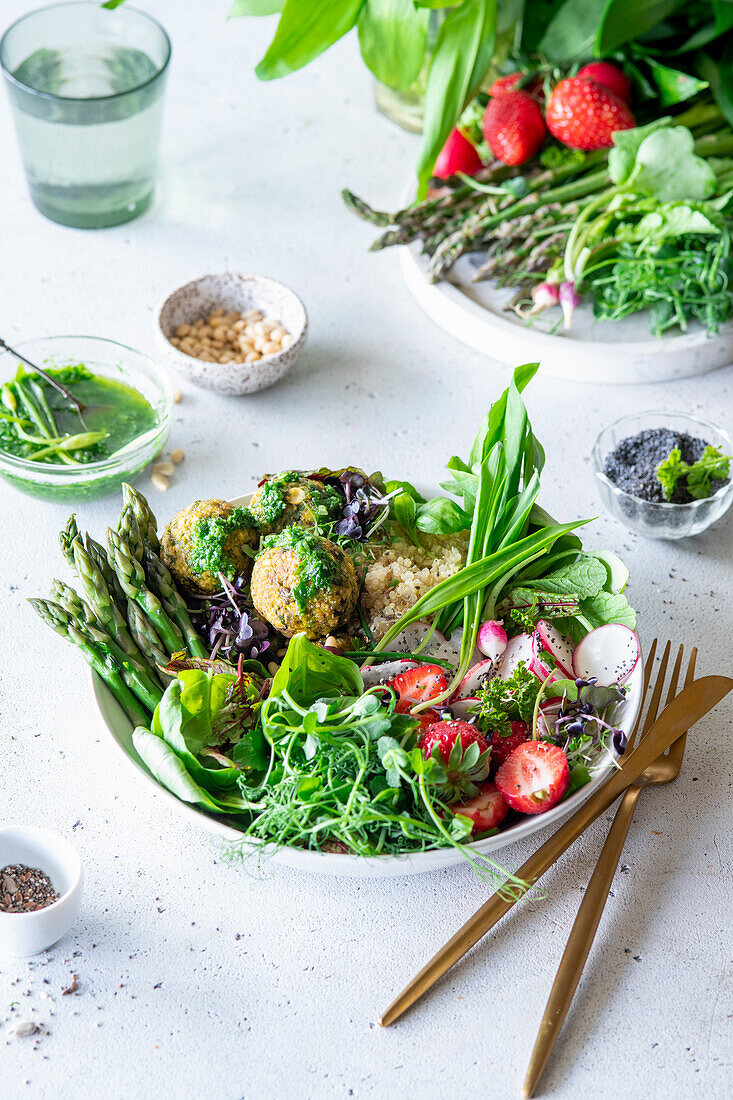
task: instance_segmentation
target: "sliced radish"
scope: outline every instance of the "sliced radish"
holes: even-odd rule
[[[485,680],[493,678],[497,675],[497,666],[492,660],[485,659],[472,666],[463,677],[451,699],[451,706],[453,701],[463,699],[474,696]]]
[[[630,676],[640,659],[640,646],[638,637],[634,631],[622,624],[612,623],[597,628],[589,633],[575,648],[573,655],[573,669],[575,676],[587,680],[596,678],[599,684],[604,686],[623,681]]]
[[[559,697],[554,697],[550,699],[542,702],[539,709],[538,722],[543,725],[546,732],[550,735],[554,734],[555,725],[563,700]]]
[[[482,654],[493,661],[497,660],[506,649],[508,642],[506,631],[500,621],[490,620],[482,624],[478,632],[477,645]]]
[[[360,669],[365,688],[369,688],[381,683],[392,679],[399,674],[417,666],[417,662],[406,659],[382,662],[384,663],[365,666]]]
[[[472,695],[464,698],[458,699],[450,703],[450,709],[456,719],[467,720],[471,718],[480,704],[480,700]]]
[[[557,679],[566,678],[572,678],[572,671],[573,648],[550,622],[542,620],[538,623],[532,639],[533,657],[533,670],[540,678],[545,679],[553,673],[552,682]]]
[[[505,680],[509,678],[522,661],[529,670],[533,659],[532,644],[532,636],[528,634],[519,634],[510,639],[504,652],[498,662],[498,675],[500,679]]]

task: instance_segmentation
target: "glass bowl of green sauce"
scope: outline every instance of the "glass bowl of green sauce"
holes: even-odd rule
[[[18,351],[59,383],[84,407],[81,416],[66,397],[9,351],[0,354],[0,477],[21,491],[37,497],[59,501],[91,499],[115,492],[122,480],[129,480],[145,468],[162,449],[170,432],[174,392],[166,374],[151,357],[115,341],[87,336],[58,336],[27,341],[16,345]]]

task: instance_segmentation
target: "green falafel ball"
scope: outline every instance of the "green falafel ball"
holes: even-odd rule
[[[161,557],[179,585],[185,591],[195,595],[210,594],[222,588],[219,572],[232,581],[236,576],[249,577],[259,538],[259,532],[248,511],[221,500],[213,499],[194,502],[172,518],[161,536]]]
[[[295,471],[289,471],[267,478],[255,493],[248,507],[264,534],[277,533],[294,524],[303,527],[309,527],[331,523],[341,518],[344,499],[337,490],[321,481]]]
[[[352,560],[338,545],[307,528],[294,526],[264,539],[253,568],[251,583],[251,594],[255,608],[273,627],[288,638],[303,631],[309,639],[322,639],[347,624],[354,612],[358,596],[358,582]]]

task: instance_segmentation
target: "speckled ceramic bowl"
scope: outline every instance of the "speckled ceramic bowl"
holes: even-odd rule
[[[279,282],[265,276],[228,273],[204,276],[177,289],[163,303],[158,316],[158,330],[169,359],[179,373],[194,384],[225,394],[240,395],[253,393],[273,385],[292,367],[304,346],[308,324],[305,307],[296,294]],[[169,342],[180,324],[189,324],[219,308],[243,313],[251,309],[260,309],[268,319],[280,322],[293,338],[293,343],[286,349],[249,364],[235,363],[218,364],[200,360],[181,351]]]

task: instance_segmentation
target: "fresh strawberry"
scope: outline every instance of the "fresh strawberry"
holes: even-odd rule
[[[634,117],[628,106],[612,92],[591,80],[581,77],[575,77],[561,80],[553,91],[547,104],[546,119],[548,128],[553,135],[568,147],[585,150],[593,150],[612,146],[614,132],[632,128],[636,125]]]
[[[515,87],[526,74],[519,72],[515,72],[499,78],[491,85],[488,92],[489,96],[494,97],[498,96]],[[533,77],[528,83],[524,89],[534,96],[543,99],[542,82],[541,77]]]
[[[482,166],[482,161],[474,145],[463,135],[459,129],[453,128],[437,158],[432,175],[437,178],[447,179],[458,172],[462,172],[468,175],[474,175]]]
[[[492,152],[499,160],[508,165],[522,165],[538,151],[546,136],[546,128],[539,105],[527,92],[509,90],[490,100],[483,117],[483,132]]]
[[[473,830],[474,834],[497,828],[508,812],[508,806],[498,791],[494,783],[486,782],[481,785],[477,795],[463,803],[454,803],[449,807],[454,814],[460,814],[470,818],[473,822]]]
[[[549,742],[529,740],[515,748],[498,770],[495,777],[496,786],[504,799],[511,808],[526,814],[537,814],[547,811],[559,801],[567,789],[569,781],[569,768],[567,758],[563,750]]]
[[[421,734],[417,744],[426,758],[433,758],[440,764],[442,773],[434,774],[432,778],[441,796],[447,801],[474,797],[479,791],[478,784],[487,778],[489,770],[490,754],[486,740],[472,724],[461,720],[435,722]]]
[[[528,724],[521,720],[510,721],[511,733],[507,736],[502,736],[498,733],[494,733],[489,742],[491,750],[491,763],[492,769],[496,770],[519,745],[524,743],[528,739],[529,729]]]
[[[513,88],[522,78],[524,74],[520,72],[515,72],[496,79],[488,90],[489,97],[495,97]]]
[[[448,688],[444,672],[441,668],[435,665],[424,664],[398,674],[389,684],[397,692],[398,700],[396,710],[401,713],[408,713],[416,704],[428,701],[438,696]]]
[[[617,66],[605,61],[596,61],[583,66],[576,75],[589,79],[606,88],[628,105],[631,103],[632,93],[631,82]]]
[[[434,724],[440,721],[440,714],[435,708],[429,708],[415,716],[419,721],[419,732],[421,733]]]

